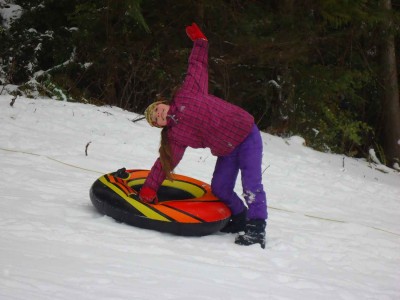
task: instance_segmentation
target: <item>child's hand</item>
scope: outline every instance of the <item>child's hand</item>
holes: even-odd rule
[[[206,37],[197,25],[196,23],[192,23],[192,25],[186,27],[186,32],[189,38],[193,41],[197,40],[198,39],[203,39],[207,41],[208,41]]]
[[[150,203],[154,202],[155,204],[158,202],[157,195],[156,191],[148,187],[144,187],[140,190],[139,195],[139,197],[141,201],[148,203]]]

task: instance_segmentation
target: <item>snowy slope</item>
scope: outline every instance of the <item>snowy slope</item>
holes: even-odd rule
[[[0,168],[2,172],[0,187],[0,299],[97,299],[325,299],[400,299],[400,174],[381,166],[371,165],[365,161],[314,151],[304,146],[301,138],[282,139],[263,133],[264,147],[263,178],[269,201],[268,239],[265,251],[258,246],[244,247],[233,244],[235,235],[218,233],[203,237],[180,237],[120,224],[108,217],[99,215],[92,205],[88,194],[91,184],[101,175],[123,167],[149,169],[156,158],[159,144],[159,129],[149,127],[144,121],[132,122],[138,115],[113,107],[101,107],[48,100],[19,99],[10,107],[11,96],[0,96]],[[177,169],[177,173],[210,182],[215,160],[207,149],[190,149]],[[239,179],[236,192],[241,193]],[[89,143],[87,157],[84,148]]]

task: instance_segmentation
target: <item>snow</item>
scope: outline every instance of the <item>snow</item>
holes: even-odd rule
[[[8,30],[11,26],[12,22],[20,17],[22,13],[22,8],[18,5],[8,3],[7,4],[5,0],[0,0],[0,14],[2,21],[2,26]]]
[[[374,149],[370,148],[372,149],[369,149],[369,156],[373,162],[377,164],[381,164],[381,163],[377,157],[377,156]]]
[[[96,212],[89,198],[90,185],[101,175],[123,167],[149,169],[157,156],[160,130],[147,125],[145,121],[131,122],[141,116],[115,107],[104,107],[44,99],[33,100],[19,97],[11,107],[12,96],[4,95],[0,97],[0,168],[3,172],[0,184],[0,299],[97,299],[335,299],[400,299],[400,176],[398,172],[363,160],[318,152],[306,147],[301,136],[284,139],[264,134],[263,182],[268,196],[269,212],[266,250],[256,245],[245,247],[234,244],[235,235],[218,233],[203,237],[181,237],[121,224]],[[216,158],[206,149],[188,149],[176,172],[210,183]],[[242,193],[239,179],[235,191]]]

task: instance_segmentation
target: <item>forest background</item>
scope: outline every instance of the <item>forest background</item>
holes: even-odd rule
[[[357,157],[368,157],[374,152],[383,164],[399,168],[400,144],[399,56],[395,53],[400,46],[400,2],[392,0],[275,0],[267,1],[247,0],[183,0],[179,1],[131,0],[14,0],[0,0],[1,23],[0,32],[0,92],[35,97],[42,95],[56,99],[114,106],[142,114],[146,106],[162,95],[168,99],[184,77],[192,42],[185,35],[185,27],[196,21],[209,39],[209,92],[244,108],[254,115],[257,124],[261,130],[281,136],[301,135],[311,147],[323,151],[329,151]]]

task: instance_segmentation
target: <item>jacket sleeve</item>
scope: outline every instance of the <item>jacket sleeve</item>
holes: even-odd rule
[[[192,50],[189,59],[188,64],[188,68],[186,76],[183,84],[182,89],[190,90],[196,93],[208,94],[208,41],[202,39],[198,39],[194,41]]]
[[[148,187],[156,191],[157,191],[166,177],[164,172],[163,171],[161,162],[159,158],[158,158],[154,164],[144,183],[143,187]],[[171,143],[171,152],[173,156],[173,168],[175,168],[182,158],[186,149],[186,147],[181,146],[174,144],[176,143]]]

